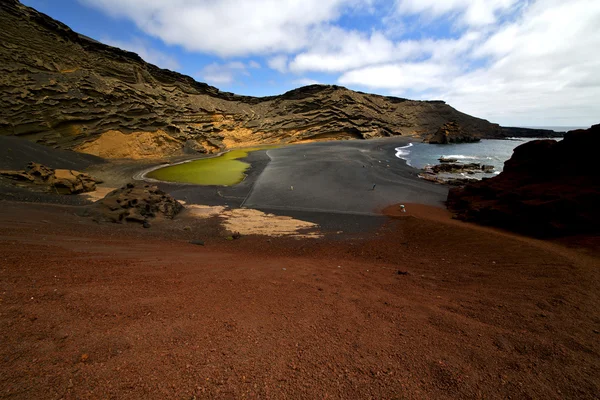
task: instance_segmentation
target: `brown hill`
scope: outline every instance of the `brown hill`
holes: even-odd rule
[[[478,137],[498,137],[502,134],[499,126],[460,112],[441,101],[417,101],[355,92],[339,86],[314,85],[296,89],[279,96],[257,98],[227,93],[183,75],[146,63],[136,54],[105,45],[74,32],[65,25],[14,0],[3,0],[0,4],[0,97],[0,135],[17,135],[33,141],[61,148],[70,148],[105,157],[145,157],[186,152],[213,152],[228,147],[268,143],[326,139],[366,138],[396,135],[412,135],[420,137],[435,133],[441,126],[450,121],[457,122],[465,134]]]
[[[569,131],[562,141],[544,140],[531,141],[516,148],[512,157],[505,164],[504,171],[496,177],[451,190],[448,196],[448,207],[457,213],[458,218],[489,224],[542,236],[582,233],[600,233],[600,181],[597,175],[597,150],[600,146],[600,125],[594,125],[590,129]]]

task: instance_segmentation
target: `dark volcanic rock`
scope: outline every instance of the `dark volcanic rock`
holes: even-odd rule
[[[64,149],[74,149],[103,157],[148,157],[197,151],[213,152],[247,143],[276,143],[318,139],[366,138],[396,135],[411,135],[421,137],[432,134],[449,121],[458,123],[465,137],[497,137],[501,134],[499,125],[461,113],[441,101],[417,101],[360,93],[336,86],[314,85],[296,89],[279,96],[256,98],[227,93],[183,75],[148,64],[135,54],[102,44],[74,32],[63,24],[16,1],[2,0],[0,7],[0,135],[17,135],[36,142]]]
[[[455,163],[444,163],[432,166],[430,170],[434,173],[454,173],[474,171],[482,171],[482,165],[478,163],[469,163],[465,164]]]
[[[12,179],[22,181],[36,185],[41,185],[46,186],[46,190],[51,190],[60,194],[77,194],[96,190],[96,183],[101,183],[101,181],[94,178],[87,174],[78,171],[63,169],[53,169],[37,163],[30,162],[24,171],[0,171],[0,175]]]
[[[519,137],[542,138],[556,138],[564,136],[565,132],[559,132],[551,130],[543,129],[537,129],[514,127],[501,127],[501,136],[505,138],[514,137]]]
[[[478,142],[481,138],[481,133],[463,129],[460,124],[455,121],[450,121],[441,126],[436,132],[435,134],[428,136],[423,140],[431,144],[440,144],[459,143]]]
[[[171,219],[181,211],[183,210],[183,205],[173,198],[173,197],[152,185],[141,183],[130,183],[125,186],[111,192],[102,199],[93,204],[89,209],[89,213],[96,220],[120,223],[125,222],[137,222],[143,224],[147,223],[149,219],[160,217]]]
[[[596,125],[587,130],[579,130],[568,132],[562,141],[544,140],[532,141],[515,148],[512,158],[505,163],[504,171],[496,177],[467,185],[463,188],[450,190],[447,205],[461,219],[499,226],[537,235],[553,235],[600,232],[600,180],[597,175],[597,152],[600,147],[600,125]]]

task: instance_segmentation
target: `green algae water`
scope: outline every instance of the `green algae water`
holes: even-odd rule
[[[216,157],[197,160],[158,169],[147,174],[147,177],[158,180],[171,182],[197,184],[198,185],[214,185],[229,186],[234,185],[242,181],[250,164],[237,160],[246,157],[251,151],[264,150],[278,147],[280,146],[264,146],[262,147],[257,147],[233,150]]]

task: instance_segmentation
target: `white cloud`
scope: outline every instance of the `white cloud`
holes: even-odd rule
[[[248,65],[251,68],[257,69],[261,68],[261,64],[256,61],[253,60],[249,62]]]
[[[511,9],[518,0],[396,0],[397,10],[398,14],[424,14],[434,18],[438,18],[445,15],[459,15],[462,22],[469,25],[476,26],[488,25],[496,22],[498,15]]]
[[[247,67],[244,63],[237,61],[222,64],[216,63],[212,63],[204,67],[198,74],[200,78],[211,84],[231,85],[240,75],[245,76],[249,76],[249,72],[247,71]]]
[[[600,114],[600,77],[600,57],[596,51],[600,46],[600,2],[593,0],[573,0],[567,3],[559,0],[545,0],[534,3],[515,21],[501,26],[484,41],[477,34],[470,40],[457,40],[455,51],[446,46],[437,46],[443,50],[433,53],[430,59],[421,62],[393,63],[356,69],[343,74],[339,79],[340,84],[363,86],[379,90],[387,90],[399,95],[408,91],[426,93],[431,97],[444,99],[462,111],[505,124],[531,124],[532,120],[544,125],[563,124],[593,124]],[[474,63],[483,61],[483,65],[473,69]],[[455,56],[465,51],[468,58]]]
[[[115,17],[125,17],[135,22],[139,29],[172,45],[179,45],[190,51],[206,52],[224,57],[295,51],[305,46],[312,31],[337,18],[345,8],[362,4],[371,4],[370,0],[250,0],[245,1],[233,0],[207,1],[175,0],[79,0],[104,11]]]
[[[347,72],[340,77],[338,81],[343,85],[354,85],[365,86],[374,89],[391,89],[397,91],[401,90],[441,88],[445,87],[446,81],[455,71],[447,65],[431,62],[402,63],[372,66]]]
[[[568,2],[557,0],[537,1],[529,7],[520,19],[503,27],[474,52],[479,56],[488,55],[492,61],[489,66],[457,77],[440,94],[450,102],[467,112],[499,120],[520,122],[533,119],[541,121],[555,121],[559,124],[588,124],[597,123],[600,115],[600,80],[597,75],[600,70],[600,57],[597,52],[600,47],[600,2],[593,0],[572,0]]]
[[[457,39],[437,39],[407,40],[395,42],[388,39],[383,33],[375,31],[368,35],[358,32],[344,32],[338,28],[332,28],[327,33],[323,33],[317,45],[310,50],[299,54],[294,58],[289,67],[291,71],[299,73],[309,71],[336,72],[342,72],[363,67],[399,61],[406,62],[424,58],[441,59],[455,58],[467,51],[482,37],[478,32],[470,32]]]
[[[284,74],[287,70],[288,57],[284,55],[279,55],[269,59],[267,64],[270,68],[280,72]]]
[[[554,121],[571,124],[592,123],[600,114],[600,57],[597,50],[600,46],[600,0],[594,0],[374,0],[150,0],[80,0],[115,16],[131,19],[144,32],[194,52],[228,57],[254,55],[246,64],[235,62],[214,63],[205,67],[197,76],[214,84],[231,84],[254,68],[267,67],[291,76],[296,84],[315,83],[302,76],[310,72],[324,72],[332,75],[322,83],[335,83],[386,93],[443,99],[462,111],[505,124],[531,124]],[[138,52],[144,59],[168,68],[177,68],[177,60],[140,43],[123,44],[112,41],[116,45]],[[347,21],[369,22],[359,30],[346,25]],[[349,16],[342,27],[339,17],[343,15]],[[449,24],[451,29],[446,38],[442,36]],[[437,22],[443,29],[436,29]]]
[[[313,85],[317,84],[321,84],[322,83],[318,81],[310,78],[299,78],[301,79],[294,80],[292,83],[296,85],[303,86]]]
[[[180,65],[175,57],[159,51],[151,47],[145,40],[138,38],[134,38],[129,41],[116,40],[109,38],[103,38],[102,42],[111,46],[136,53],[147,62],[163,68],[174,70],[178,69]]]

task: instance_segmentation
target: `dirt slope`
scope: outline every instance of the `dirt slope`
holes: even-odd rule
[[[373,235],[349,240],[293,240],[246,236],[234,241],[225,241],[206,219],[196,225],[182,220],[149,229],[132,226],[99,225],[74,217],[72,208],[4,203],[0,210],[0,333],[0,391],[2,397],[18,399],[64,398],[69,399],[259,398],[498,399],[595,399],[600,390],[599,293],[598,258],[583,251],[550,242],[543,242],[452,221],[444,210],[407,204],[408,214],[403,214]],[[186,241],[201,238],[207,245],[195,246]],[[191,231],[180,229],[190,223]]]

